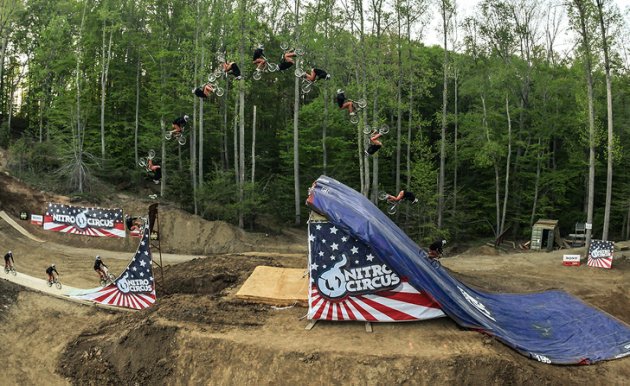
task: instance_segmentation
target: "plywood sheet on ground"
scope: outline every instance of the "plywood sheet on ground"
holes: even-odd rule
[[[305,270],[301,269],[258,266],[253,272],[236,294],[237,298],[246,300],[279,306],[283,306],[296,304],[300,305],[307,306],[308,302],[308,276],[304,276]]]

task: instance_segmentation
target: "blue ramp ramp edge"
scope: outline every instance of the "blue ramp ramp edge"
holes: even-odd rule
[[[315,211],[325,216],[332,223],[370,246],[378,257],[400,274],[407,277],[411,285],[424,290],[439,303],[445,313],[461,326],[477,330],[495,337],[524,355],[545,363],[562,364],[588,364],[603,360],[620,358],[630,355],[630,326],[562,291],[551,291],[529,294],[504,294],[483,292],[468,286],[454,278],[441,266],[433,265],[424,251],[399,228],[379,209],[360,193],[329,177],[321,176],[310,190],[307,205]]]

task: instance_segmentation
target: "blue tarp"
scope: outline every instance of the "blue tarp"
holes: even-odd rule
[[[545,363],[564,364],[588,364],[603,360],[619,358],[630,355],[630,326],[562,291],[551,291],[529,294],[504,294],[483,292],[470,287],[455,279],[443,267],[432,263],[423,250],[412,240],[387,216],[360,193],[329,177],[321,176],[311,190],[307,203],[315,211],[327,217],[330,222],[369,245],[380,258],[400,275],[406,277],[415,288],[425,290],[439,303],[445,313],[463,327],[474,329],[492,335],[524,355]]]

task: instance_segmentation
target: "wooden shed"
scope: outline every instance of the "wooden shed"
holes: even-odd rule
[[[532,226],[531,243],[530,248],[533,250],[545,250],[549,251],[553,250],[555,244],[556,245],[561,248],[561,239],[558,224],[558,220],[540,219]]]

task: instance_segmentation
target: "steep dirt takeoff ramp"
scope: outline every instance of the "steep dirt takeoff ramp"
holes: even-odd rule
[[[361,194],[331,178],[322,175],[316,182],[310,192],[307,203],[312,209],[327,217],[329,221],[368,245],[387,264],[400,274],[406,276],[413,287],[424,289],[439,304],[444,312],[462,326],[492,335],[524,355],[545,363],[562,364],[588,364],[603,360],[620,358],[630,355],[630,327],[609,315],[587,305],[578,299],[562,291],[550,291],[532,294],[501,294],[482,292],[467,286],[455,279],[441,266],[432,264],[425,253],[382,212]]]

